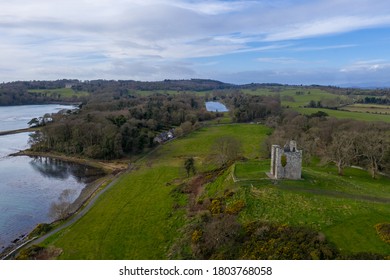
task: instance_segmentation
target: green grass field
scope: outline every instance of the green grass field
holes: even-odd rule
[[[264,180],[264,173],[269,171],[269,161],[251,161],[237,163],[234,172],[240,186],[233,200],[243,199],[247,206],[241,214],[240,219],[246,222],[256,220],[262,220],[291,225],[308,226],[324,233],[328,239],[337,245],[342,251],[351,253],[364,252],[378,253],[390,256],[390,245],[382,241],[377,234],[374,227],[377,223],[390,222],[390,178],[382,177],[376,180],[372,179],[367,171],[351,168],[346,169],[345,176],[341,177],[337,175],[337,169],[333,166],[317,166],[303,167],[303,180],[296,181],[290,180],[282,180],[276,181]],[[230,185],[233,183],[225,180],[224,184]]]
[[[379,121],[390,122],[390,110],[388,106],[382,106],[359,104],[352,105],[341,108],[343,110],[334,110],[322,108],[305,108],[311,100],[318,101],[325,99],[334,99],[338,97],[342,99],[346,97],[330,93],[320,89],[305,87],[287,87],[273,88],[264,88],[256,90],[242,90],[246,93],[256,95],[280,95],[281,99],[281,104],[283,107],[287,107],[297,111],[300,113],[309,115],[321,111],[325,112],[330,116],[338,118],[354,119],[364,121]],[[360,105],[365,105],[365,108],[361,107]]]
[[[343,107],[338,110],[334,110],[322,108],[305,108],[311,100],[316,101],[339,98],[344,99],[348,97],[340,95],[333,94],[321,89],[308,87],[302,87],[283,86],[279,87],[266,87],[254,90],[252,89],[246,89],[240,90],[244,93],[254,95],[279,95],[281,99],[281,105],[284,107],[290,108],[299,112],[300,113],[309,115],[321,111],[326,112],[329,116],[346,119],[354,119],[364,121],[379,121],[390,122],[390,111],[389,106],[355,104]],[[139,91],[134,91],[135,94],[144,95],[150,95],[154,93],[175,94],[183,93],[182,91],[166,90],[144,91],[137,90]],[[229,123],[231,122],[230,118],[227,117],[212,121],[212,123]],[[212,94],[212,91],[203,91],[199,92],[191,91],[187,92],[200,95]]]
[[[193,156],[198,170],[203,171],[209,167],[204,162],[215,140],[220,137],[228,135],[238,137],[243,143],[245,156],[254,158],[260,156],[260,143],[264,140],[269,129],[263,126],[243,124],[237,125],[213,126],[196,131],[185,137],[168,143],[160,147],[151,154],[143,158],[138,164],[139,169],[124,175],[116,185],[101,197],[93,208],[81,219],[69,228],[58,233],[45,242],[46,245],[52,245],[64,249],[60,259],[166,259],[168,249],[180,233],[180,229],[185,223],[185,213],[180,207],[185,201],[185,196],[177,197],[172,196],[171,191],[176,187],[168,183],[176,179],[185,177],[184,161],[186,157]]]
[[[348,111],[355,112],[374,113],[377,114],[390,114],[390,106],[386,105],[366,104],[352,104],[354,105],[350,105],[343,107],[343,109]]]
[[[264,173],[269,171],[269,160],[260,159],[266,154],[260,143],[267,137],[269,129],[260,125],[240,124],[205,127],[186,136],[163,145],[137,162],[138,169],[122,176],[119,182],[103,195],[89,212],[75,224],[50,238],[43,244],[63,248],[61,259],[166,259],[169,248],[180,235],[180,230],[187,222],[185,206],[187,200],[185,195],[181,194],[172,195],[177,180],[185,180],[184,160],[190,156],[194,157],[198,171],[207,171],[211,167],[206,163],[206,158],[215,140],[222,136],[235,136],[241,140],[246,160],[235,164],[213,182],[206,185],[204,196],[217,197],[223,194],[226,189],[234,190],[235,194],[226,204],[233,203],[237,200],[245,201],[246,206],[240,215],[240,220],[244,222],[260,220],[292,225],[306,226],[322,232],[344,252],[369,252],[390,255],[390,245],[383,242],[376,233],[374,226],[379,223],[390,222],[390,178],[382,177],[373,181],[367,171],[351,168],[347,168],[343,177],[338,176],[335,166],[318,166],[314,164],[303,168],[303,180],[296,181],[288,180],[272,181]]]
[[[288,87],[283,87],[279,89],[271,88],[264,88],[256,90],[244,90],[242,91],[248,94],[259,95],[280,95],[282,103],[282,106],[288,106],[291,108],[296,108],[305,106],[312,100],[316,101],[320,101],[323,99],[333,99],[341,96],[332,94],[323,90],[314,88],[296,87],[290,87],[286,86]]]
[[[172,242],[177,236],[177,230],[184,224],[184,215],[183,211],[173,209],[173,199],[170,195],[172,188],[165,184],[177,176],[177,168],[159,166],[148,169],[143,168],[130,174],[123,176],[121,180],[100,199],[90,212],[75,224],[52,240],[57,247],[63,248],[64,252],[61,259],[162,259],[166,258],[165,254]]]
[[[328,115],[333,117],[345,119],[353,119],[363,121],[377,121],[390,122],[390,115],[380,114],[374,114],[362,112],[352,112],[340,110],[333,110],[321,108],[295,108],[295,110],[303,114],[309,115],[317,112],[320,111],[326,112]]]
[[[63,99],[71,98],[75,96],[80,97],[84,97],[89,95],[89,93],[84,91],[74,91],[73,89],[69,88],[61,88],[57,89],[53,89],[47,90],[49,89],[39,90],[30,90],[27,92],[32,93],[38,93],[45,94],[49,96],[53,96],[56,97],[59,95],[60,97],[58,98],[65,98]]]

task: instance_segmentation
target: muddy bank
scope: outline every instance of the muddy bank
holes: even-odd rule
[[[33,132],[39,129],[37,128],[26,128],[22,129],[13,130],[5,131],[0,131],[0,136],[15,134],[20,133],[29,132]]]
[[[125,160],[109,161],[98,160],[82,158],[81,157],[69,156],[63,154],[59,154],[50,152],[37,152],[26,149],[28,150],[23,150],[16,153],[11,154],[8,156],[19,156],[42,157],[46,157],[54,159],[58,159],[67,162],[77,163],[77,164],[89,166],[103,170],[107,174],[115,174],[119,172],[127,169],[129,165],[128,161]]]

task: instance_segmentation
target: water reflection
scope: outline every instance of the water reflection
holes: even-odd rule
[[[67,162],[58,159],[46,157],[32,157],[32,159],[29,163],[35,171],[39,172],[43,177],[57,179],[61,180],[65,180],[72,176],[78,183],[82,183],[86,184],[91,182],[104,175],[103,171],[99,170],[99,169],[83,165]]]
[[[53,201],[57,201],[59,197],[65,190],[69,190],[73,193],[72,200],[76,198],[87,184],[103,175],[102,171],[95,168],[44,157],[12,156],[8,155],[28,148],[29,133],[19,133],[17,134],[0,136],[0,252],[14,241],[31,231],[39,223],[47,223],[53,221],[49,216],[49,209]],[[46,113],[56,112],[64,106],[52,105],[38,105],[36,106],[24,106],[0,107],[0,131],[17,129],[27,127],[27,122],[33,117],[42,116]]]
[[[17,156],[15,157],[5,157],[0,159],[0,252],[6,247],[11,244],[13,240],[20,238],[20,235],[26,234],[32,230],[38,223],[47,223],[53,220],[49,214],[51,204],[56,201],[63,191],[68,189],[75,193],[72,200],[78,197],[85,185],[104,174],[101,170],[87,166],[80,165],[46,157],[37,157]]]

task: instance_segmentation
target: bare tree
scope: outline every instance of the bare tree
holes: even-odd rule
[[[350,166],[352,162],[358,155],[356,151],[356,141],[357,135],[355,132],[339,131],[333,134],[333,138],[331,143],[327,149],[327,156],[331,161],[335,162],[338,169],[338,174],[343,176],[343,171],[345,167]]]
[[[50,206],[49,215],[51,218],[56,219],[62,219],[66,218],[69,214],[68,209],[75,195],[76,191],[72,189],[64,189],[58,198],[57,202],[52,202]]]
[[[386,159],[386,155],[390,149],[390,145],[389,134],[385,131],[377,128],[373,128],[365,131],[360,134],[359,141],[359,151],[365,159],[367,163],[367,166],[371,173],[372,178],[376,178],[380,166],[385,163]]]
[[[210,157],[211,161],[220,166],[224,166],[230,162],[236,160],[241,156],[242,152],[242,143],[237,139],[233,137],[229,136],[223,136],[225,137],[218,138],[212,146],[210,153]]]

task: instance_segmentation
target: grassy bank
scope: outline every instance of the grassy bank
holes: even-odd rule
[[[204,197],[217,197],[224,194],[227,189],[235,194],[226,201],[228,206],[240,200],[245,202],[245,208],[240,212],[239,220],[243,223],[257,220],[310,228],[321,232],[343,252],[351,253],[366,252],[390,255],[390,245],[381,240],[375,229],[375,224],[389,222],[390,212],[390,179],[384,176],[373,181],[367,171],[356,169],[346,169],[343,177],[338,176],[335,166],[306,166],[303,170],[303,180],[295,181],[286,180],[274,181],[269,179],[264,175],[269,169],[269,160],[260,160],[266,153],[261,144],[270,130],[264,126],[247,124],[236,124],[206,127],[194,132],[187,136],[165,144],[139,161],[131,173],[124,174],[114,186],[101,196],[92,209],[76,223],[46,240],[44,245],[52,245],[63,250],[60,259],[166,259],[170,247],[181,235],[181,229],[189,223],[186,205],[188,199],[186,195],[176,192],[177,183],[187,180],[183,163],[187,157],[194,157],[198,172],[208,171],[212,167],[206,159],[215,140],[222,136],[236,136],[243,144],[244,156],[250,160],[238,162],[214,181],[206,185]]]
[[[187,198],[183,195],[171,195],[175,188],[171,181],[185,178],[184,159],[193,155],[198,170],[203,171],[209,168],[206,162],[206,158],[215,140],[219,137],[229,135],[238,137],[243,143],[245,156],[253,158],[259,156],[261,143],[269,129],[263,126],[243,124],[245,125],[238,125],[215,126],[201,129],[185,137],[166,144],[141,160],[137,165],[138,169],[122,176],[116,185],[99,198],[95,206],[82,218],[67,229],[60,232],[46,241],[45,245],[53,245],[63,249],[62,259],[166,259],[168,250],[176,238],[180,236],[180,230],[186,222],[186,218],[184,206]]]

